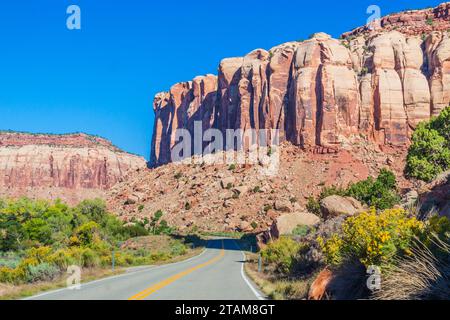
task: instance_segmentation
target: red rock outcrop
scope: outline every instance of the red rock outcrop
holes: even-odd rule
[[[305,149],[320,150],[335,152],[354,135],[366,135],[371,142],[383,146],[407,146],[412,132],[419,122],[438,114],[450,101],[450,39],[447,31],[450,27],[449,2],[432,9],[409,11],[382,18],[380,28],[371,31],[366,25],[342,36],[342,40],[332,39],[328,34],[318,33],[306,41],[285,43],[270,50],[256,49],[244,57],[224,59],[220,64],[218,76],[209,75],[173,86],[169,92],[157,94],[154,101],[155,119],[151,163],[154,167],[171,161],[171,151],[176,142],[176,129],[187,129],[193,134],[193,121],[202,121],[203,129],[214,128],[224,131],[228,129],[279,129],[281,141],[288,141]]]
[[[146,160],[140,157],[126,153],[115,147],[108,140],[83,134],[57,135],[46,135],[40,134],[34,135],[22,133],[0,133],[0,194],[9,193],[13,196],[17,190],[48,188],[70,189],[73,193],[82,189],[93,189],[106,190],[119,181],[126,175],[128,171],[146,167]],[[19,191],[17,195],[23,195]]]

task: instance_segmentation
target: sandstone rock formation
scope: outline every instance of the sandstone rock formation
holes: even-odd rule
[[[407,145],[412,132],[419,122],[439,113],[450,101],[450,39],[447,31],[450,27],[449,3],[431,9],[411,11],[388,16],[382,19],[380,28],[371,30],[366,26],[343,35],[342,40],[332,39],[328,34],[316,33],[307,41],[286,43],[268,50],[258,49],[251,52],[244,57],[224,59],[220,64],[218,76],[209,75],[196,78],[192,81],[174,85],[169,92],[157,94],[154,101],[155,119],[151,163],[154,167],[171,161],[171,151],[176,143],[176,129],[187,129],[193,134],[194,121],[201,121],[203,129],[214,128],[224,131],[228,129],[280,129],[281,141],[288,141],[305,149],[318,149],[321,153],[339,150],[351,136],[362,134],[378,145],[401,146]]]
[[[0,134],[0,195],[33,195],[33,191],[38,192],[40,197],[45,195],[37,190],[49,189],[58,190],[70,190],[71,196],[88,189],[97,190],[106,190],[125,177],[129,170],[133,170],[146,168],[146,163],[143,158],[126,153],[115,147],[108,140],[83,134],[59,135],[36,135],[6,132]],[[55,192],[54,196],[65,196],[61,193]]]

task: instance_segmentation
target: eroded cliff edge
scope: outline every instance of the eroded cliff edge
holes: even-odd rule
[[[318,149],[322,152],[339,150],[353,135],[363,135],[375,144],[404,147],[408,144],[412,132],[418,123],[438,114],[450,101],[450,38],[448,32],[450,28],[449,3],[444,3],[435,8],[403,12],[382,18],[379,26],[372,30],[365,26],[345,34],[339,39],[334,39],[323,33],[317,33],[306,41],[285,43],[269,50],[257,49],[242,57],[225,59],[220,63],[218,76],[210,75],[198,77],[191,81],[176,84],[169,91],[157,94],[154,100],[155,120],[150,164],[156,166],[171,162],[170,152],[175,144],[175,129],[182,128],[193,131],[194,121],[202,121],[204,129],[215,128],[222,130],[231,129],[280,129],[281,140],[290,142],[305,149]]]
[[[0,196],[24,196],[47,198],[62,198],[70,202],[76,202],[82,199],[103,195],[102,192],[125,178],[129,172],[146,168],[146,162],[144,158],[124,152],[111,144],[108,140],[84,134],[55,135],[41,134],[32,134],[8,132],[0,132]]]

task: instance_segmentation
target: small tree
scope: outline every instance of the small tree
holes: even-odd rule
[[[412,139],[412,143],[408,152],[407,162],[405,169],[405,174],[411,178],[416,178],[428,182],[434,179],[437,175],[450,168],[450,107],[447,107],[437,118],[433,119],[429,122],[420,123],[413,135]]]

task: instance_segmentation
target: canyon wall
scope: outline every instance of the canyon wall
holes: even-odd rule
[[[335,151],[353,135],[364,135],[377,145],[405,146],[418,123],[438,114],[450,101],[450,40],[448,32],[450,28],[449,3],[445,3],[435,8],[403,12],[382,18],[378,27],[372,30],[365,26],[343,35],[341,39],[334,39],[324,33],[316,33],[306,41],[285,43],[270,50],[257,49],[243,57],[225,59],[220,63],[218,76],[210,75],[198,77],[191,81],[176,84],[169,91],[157,94],[154,101],[155,120],[150,165],[157,166],[171,162],[171,151],[176,143],[176,129],[187,129],[192,132],[194,121],[201,121],[203,129],[216,128],[222,131],[229,129],[280,129],[281,141],[288,141],[305,149],[331,150]]]
[[[68,189],[72,194],[80,190],[89,189],[105,190],[124,178],[129,170],[134,170],[146,168],[146,162],[144,158],[126,153],[115,147],[108,140],[83,134],[59,135],[36,135],[6,132],[0,134],[0,194],[22,195],[27,193],[20,191],[26,189],[55,188]]]

